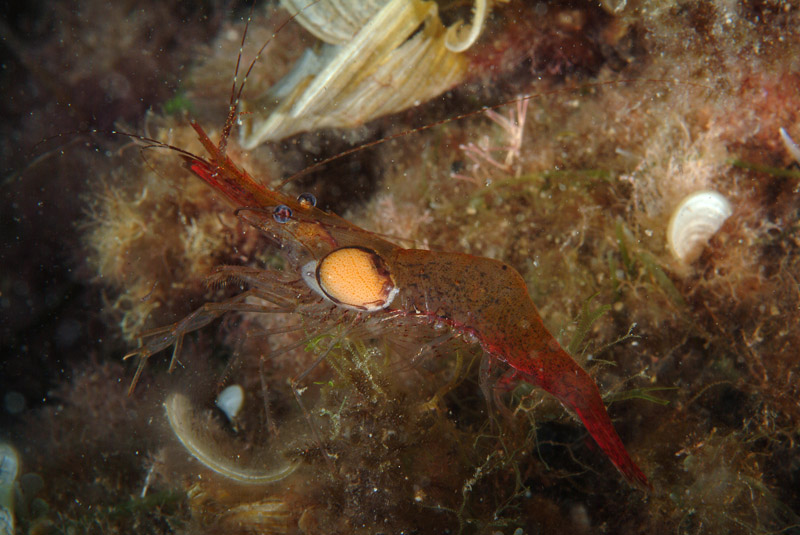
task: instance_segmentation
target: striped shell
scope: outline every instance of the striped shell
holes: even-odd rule
[[[717,232],[725,221],[732,213],[732,207],[729,201],[720,193],[713,191],[699,191],[689,195],[680,202],[672,214],[667,231],[667,238],[670,251],[681,262],[690,263],[698,258],[711,237]]]

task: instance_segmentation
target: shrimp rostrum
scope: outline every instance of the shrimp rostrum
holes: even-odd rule
[[[630,457],[613,426],[594,380],[579,366],[546,329],[519,272],[501,261],[459,253],[403,248],[315,206],[313,197],[301,195],[298,200],[263,186],[236,165],[209,138],[199,125],[192,124],[209,155],[207,159],[181,152],[188,169],[234,203],[239,216],[263,232],[280,247],[293,275],[285,276],[286,292],[273,282],[268,287],[268,298],[279,310],[298,293],[292,285],[304,285],[309,306],[323,306],[340,312],[351,311],[355,315],[371,315],[386,323],[410,317],[449,327],[456,335],[478,342],[489,358],[509,365],[513,375],[545,390],[581,420],[595,441],[630,484],[649,489],[647,478]],[[228,303],[208,304],[181,322],[146,334],[141,347],[130,355],[140,357],[132,389],[149,355],[175,345],[174,361],[186,333],[207,324],[227,310],[248,310],[245,299],[260,286],[257,270],[241,267],[239,277],[251,287]]]

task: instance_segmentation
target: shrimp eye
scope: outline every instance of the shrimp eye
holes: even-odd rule
[[[292,209],[285,205],[277,205],[273,211],[273,216],[276,222],[281,223],[286,223],[292,216]]]
[[[298,196],[298,201],[302,206],[307,207],[311,206],[312,207],[316,206],[316,202],[317,202],[316,198],[313,194],[309,193],[303,193]]]
[[[376,311],[387,307],[399,291],[392,278],[387,265],[377,253],[369,249],[358,247],[345,247],[331,252],[318,263],[316,270],[316,278],[319,289],[332,301],[345,307],[357,310]]]

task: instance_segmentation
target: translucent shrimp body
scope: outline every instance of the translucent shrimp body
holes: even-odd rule
[[[568,409],[577,414],[595,441],[629,482],[643,488],[650,488],[646,477],[629,456],[608,415],[595,382],[561,347],[545,327],[520,274],[511,267],[499,261],[460,253],[447,253],[402,248],[300,199],[296,200],[258,184],[220,152],[196,123],[195,128],[210,156],[208,161],[185,155],[189,169],[240,207],[239,215],[262,231],[282,249],[292,269],[299,273],[311,289],[332,305],[390,317],[413,316],[448,325],[453,331],[479,343],[489,356],[510,366],[518,376],[552,394]],[[357,296],[344,303],[329,293],[319,267],[330,255],[349,247],[366,253],[374,260],[351,262],[348,255],[346,277],[354,276],[353,271],[367,270],[354,275],[377,283],[379,287],[360,303]]]

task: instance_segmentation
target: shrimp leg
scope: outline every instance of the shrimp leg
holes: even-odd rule
[[[132,395],[137,383],[148,360],[151,356],[169,347],[174,346],[173,352],[170,362],[169,369],[170,373],[177,363],[182,350],[185,335],[206,326],[225,313],[232,311],[245,311],[261,313],[288,313],[291,309],[279,308],[270,308],[260,305],[243,303],[249,296],[259,296],[255,290],[248,290],[225,301],[216,303],[212,302],[206,303],[183,319],[173,324],[148,331],[139,335],[140,345],[136,350],[130,352],[123,357],[123,361],[136,356],[138,360],[136,371],[129,387],[128,394]]]

